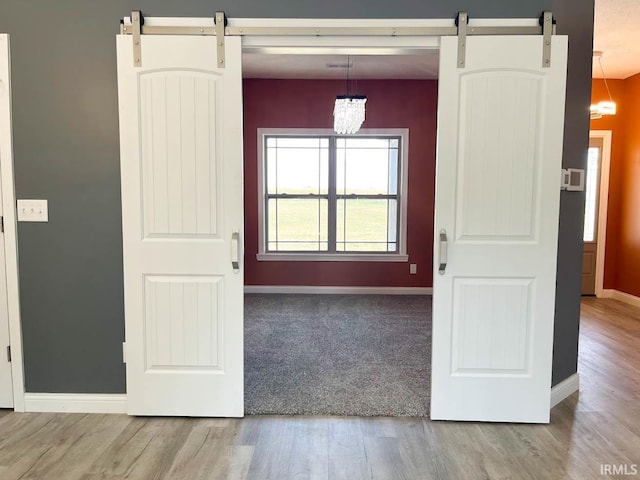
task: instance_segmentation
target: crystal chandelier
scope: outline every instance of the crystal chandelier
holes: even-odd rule
[[[361,127],[365,119],[365,105],[368,97],[361,95],[349,95],[349,82],[350,60],[348,56],[347,64],[346,95],[340,95],[336,97],[334,108],[334,131],[339,134],[355,134]]]
[[[592,120],[601,118],[607,115],[615,115],[617,110],[615,101],[614,103],[608,84],[606,76],[602,65],[601,58],[603,53],[599,51],[594,51],[593,54],[597,59],[605,86],[609,97],[609,101],[600,101],[599,103],[590,105],[590,119]]]

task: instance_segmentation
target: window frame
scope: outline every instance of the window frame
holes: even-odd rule
[[[258,172],[258,252],[256,256],[258,261],[357,261],[380,262],[408,262],[408,255],[406,251],[407,237],[408,158],[409,142],[409,129],[362,129],[355,135],[338,135],[331,129],[281,128],[259,128],[257,134]],[[364,137],[400,137],[398,209],[397,242],[397,252],[390,252],[275,252],[266,250],[267,234],[265,223],[266,204],[265,141],[268,136],[295,136]],[[336,218],[329,211],[329,218]],[[330,156],[336,153],[330,151]]]

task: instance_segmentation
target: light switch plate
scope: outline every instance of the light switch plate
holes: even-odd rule
[[[410,264],[410,274],[417,274],[417,264]]]
[[[17,219],[21,222],[48,222],[48,200],[32,199],[19,199],[17,202]]]

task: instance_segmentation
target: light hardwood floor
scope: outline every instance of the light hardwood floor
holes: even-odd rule
[[[640,310],[612,300],[589,299],[583,300],[579,370],[582,384],[580,394],[575,394],[553,409],[550,425],[517,425],[432,422],[424,418],[248,417],[244,419],[132,418],[122,415],[34,414],[0,413],[0,479],[94,480],[139,479],[243,479],[266,480],[307,479],[441,479],[462,480],[485,479],[569,479],[640,478],[640,474],[614,477],[601,474],[601,464],[626,465],[629,474],[635,464],[640,471]]]

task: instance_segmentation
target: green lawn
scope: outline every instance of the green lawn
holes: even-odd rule
[[[327,250],[327,227],[328,217],[326,200],[310,199],[278,199],[277,213],[278,250],[319,250],[319,243],[321,250]],[[338,200],[337,225],[336,233],[338,242],[342,241],[355,242],[346,244],[346,251],[386,251],[387,247],[386,243],[371,243],[375,242],[387,242],[387,200],[361,199],[348,199],[345,210],[344,205],[345,200]],[[274,242],[276,238],[275,200],[271,199],[269,207],[269,241]],[[269,250],[276,250],[275,243],[270,243]],[[338,243],[338,251],[344,251],[344,247]],[[303,243],[290,243],[296,240]],[[396,207],[391,203],[391,209]]]

